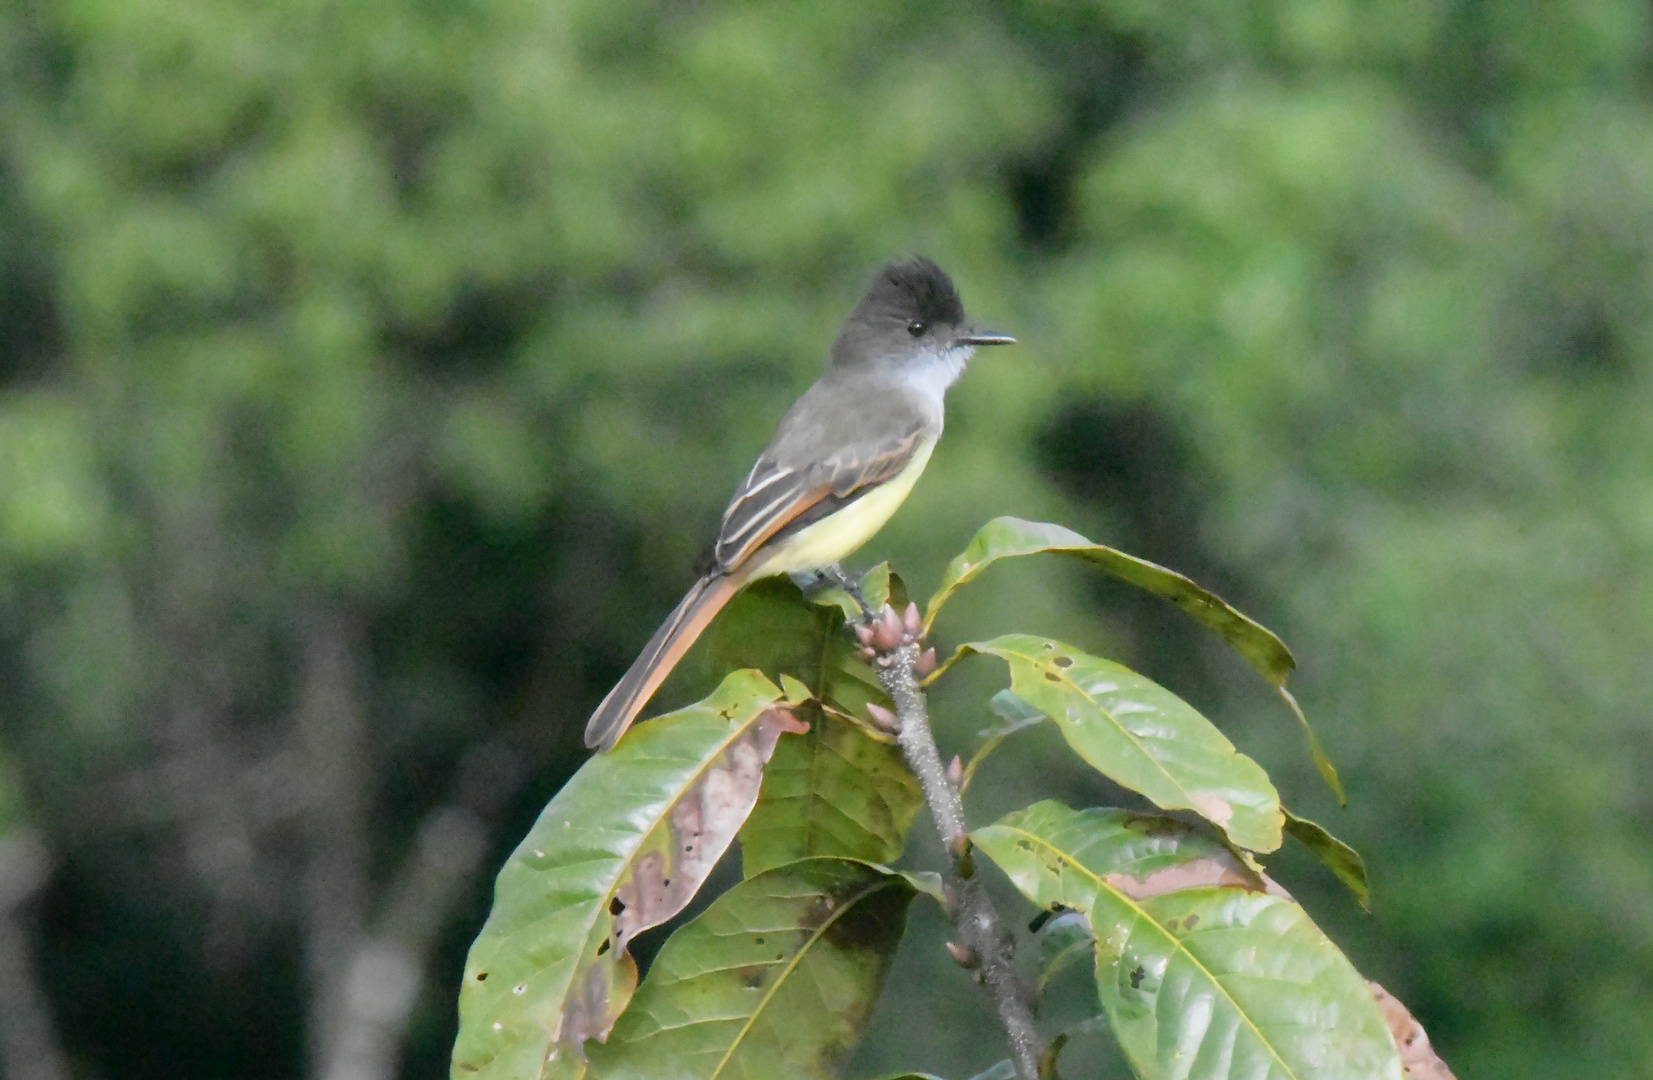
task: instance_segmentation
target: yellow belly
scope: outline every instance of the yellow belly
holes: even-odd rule
[[[897,475],[833,514],[803,529],[774,546],[750,575],[754,578],[793,572],[813,571],[836,563],[856,550],[880,530],[906,498],[926,466],[937,440],[931,439],[919,446],[907,466]]]

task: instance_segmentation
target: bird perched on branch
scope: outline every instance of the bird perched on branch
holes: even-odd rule
[[[825,373],[793,405],[724,512],[718,536],[699,567],[701,575],[590,718],[585,734],[586,745],[606,751],[615,745],[656,690],[715,615],[748,582],[765,576],[825,572],[872,537],[908,496],[943,431],[945,391],[958,379],[977,347],[1014,343],[1008,335],[979,329],[968,320],[952,281],[933,261],[917,258],[883,267],[834,339]]]

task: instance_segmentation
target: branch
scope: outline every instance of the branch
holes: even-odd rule
[[[34,966],[21,909],[45,883],[51,866],[44,844],[32,831],[16,829],[0,838],[0,1076],[34,1080],[67,1080],[71,1075],[68,1060],[55,1038],[48,1002]]]
[[[894,724],[901,751],[920,782],[940,837],[952,857],[946,876],[947,913],[958,931],[958,943],[949,943],[949,951],[961,965],[978,969],[1008,1035],[1018,1080],[1039,1080],[1042,1046],[1033,1021],[1030,993],[1012,968],[1013,942],[975,873],[959,786],[943,765],[930,727],[926,698],[919,685],[919,666],[933,666],[934,654],[921,655],[921,627],[916,606],[910,604],[904,620],[887,604],[877,617],[866,617],[856,634],[871,655],[883,687],[896,706],[894,718],[875,707],[874,717]]]
[[[368,879],[371,764],[358,665],[362,631],[358,621],[336,601],[314,600],[301,610],[303,643],[302,686],[292,732],[295,746],[307,764],[307,864],[304,874],[305,959],[311,990],[309,1005],[309,1048],[313,1074],[321,1071],[337,1044],[351,986],[350,957],[364,927],[371,885]]]
[[[397,1074],[402,1043],[441,929],[488,851],[489,827],[532,774],[522,746],[492,738],[472,747],[461,761],[452,797],[424,818],[415,848],[397,871],[373,926],[357,939],[343,968],[343,984],[336,999],[340,1012],[332,1021],[333,1038],[318,1074],[324,1080],[389,1080]]]

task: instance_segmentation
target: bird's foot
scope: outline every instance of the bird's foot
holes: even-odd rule
[[[862,592],[859,580],[845,571],[841,564],[835,563],[811,572],[795,573],[789,576],[807,595],[814,596],[830,590],[839,590],[851,597],[863,614],[859,618],[863,621],[871,616],[867,602]]]

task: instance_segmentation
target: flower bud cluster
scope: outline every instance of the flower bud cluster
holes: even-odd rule
[[[923,637],[923,620],[916,603],[909,603],[904,613],[899,613],[888,603],[868,621],[855,627],[855,633],[863,656],[882,667],[890,666],[889,654],[906,645],[921,642]],[[914,664],[914,672],[924,678],[936,669],[936,656],[933,648],[924,650]]]

